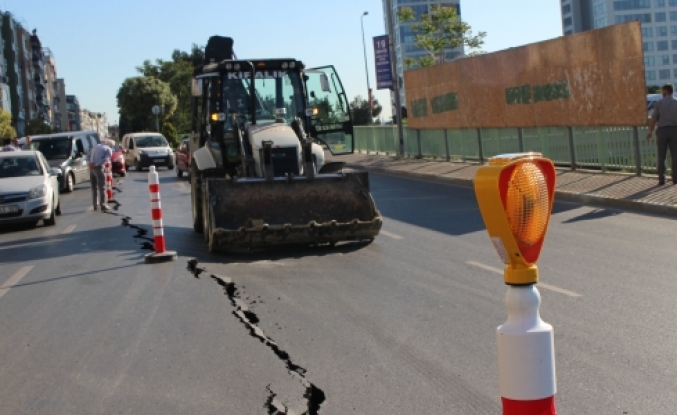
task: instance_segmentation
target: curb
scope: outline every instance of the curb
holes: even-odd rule
[[[555,190],[555,199],[562,201],[574,202],[589,205],[637,212],[642,213],[648,213],[673,216],[677,216],[677,205],[667,205],[623,199],[619,199],[589,194],[574,193],[560,190]],[[361,169],[379,173],[404,177],[424,179],[429,181],[445,183],[468,187],[473,187],[473,179],[466,179],[445,177],[432,174],[412,172],[405,172],[387,168],[367,166],[355,163],[347,163],[346,166],[355,169]]]

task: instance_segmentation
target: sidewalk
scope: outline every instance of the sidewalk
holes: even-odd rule
[[[582,170],[573,171],[557,168],[556,199],[623,209],[677,216],[677,186],[672,185],[668,176],[666,186],[657,186],[657,177],[639,177],[629,174],[604,173]],[[339,159],[347,162],[348,166],[376,172],[422,178],[472,186],[474,176],[480,164],[411,159],[396,159],[390,156],[372,155],[356,153],[352,155],[343,156]]]

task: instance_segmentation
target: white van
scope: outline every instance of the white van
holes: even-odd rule
[[[655,107],[656,102],[663,98],[662,94],[648,94],[647,97],[647,105],[648,117],[651,118],[653,113],[654,105]],[[672,95],[676,100],[677,98],[677,93],[676,93]]]
[[[142,133],[133,133],[124,135],[121,141],[120,145],[125,155],[126,167],[134,166],[136,171],[140,171],[152,165],[159,166],[165,166],[171,171],[175,165],[175,159],[173,151],[165,137],[162,134],[153,132],[144,132]]]

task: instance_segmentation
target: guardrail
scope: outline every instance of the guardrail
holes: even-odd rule
[[[482,163],[488,158],[498,154],[526,151],[539,152],[554,161],[556,165],[568,167],[573,170],[580,168],[613,171],[632,172],[638,175],[644,173],[655,174],[657,170],[657,151],[655,138],[651,141],[645,141],[648,127],[554,127],[528,128],[420,130],[411,129],[404,126],[404,145],[406,157],[421,157],[460,161],[473,161]],[[375,154],[398,155],[397,126],[376,126],[374,127],[355,127],[355,150]]]

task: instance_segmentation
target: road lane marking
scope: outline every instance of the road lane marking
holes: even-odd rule
[[[20,269],[6,281],[4,285],[0,287],[0,298],[13,286],[15,285],[32,270],[33,266],[25,266]]]
[[[64,234],[68,234],[72,232],[73,232],[77,225],[74,224],[69,226],[61,233]]]
[[[398,235],[384,230],[380,230],[380,233],[391,238],[396,240],[400,240],[404,239],[403,237]]]
[[[536,287],[539,287],[562,294],[573,297],[580,297],[583,295],[564,289],[548,284],[542,282],[538,282]],[[471,265],[502,275],[504,274],[503,270],[490,266],[480,263],[473,261],[467,261],[467,264]]]
[[[187,186],[186,183],[182,182],[177,182],[177,186],[179,187],[181,191],[186,191],[186,192],[190,190]]]

